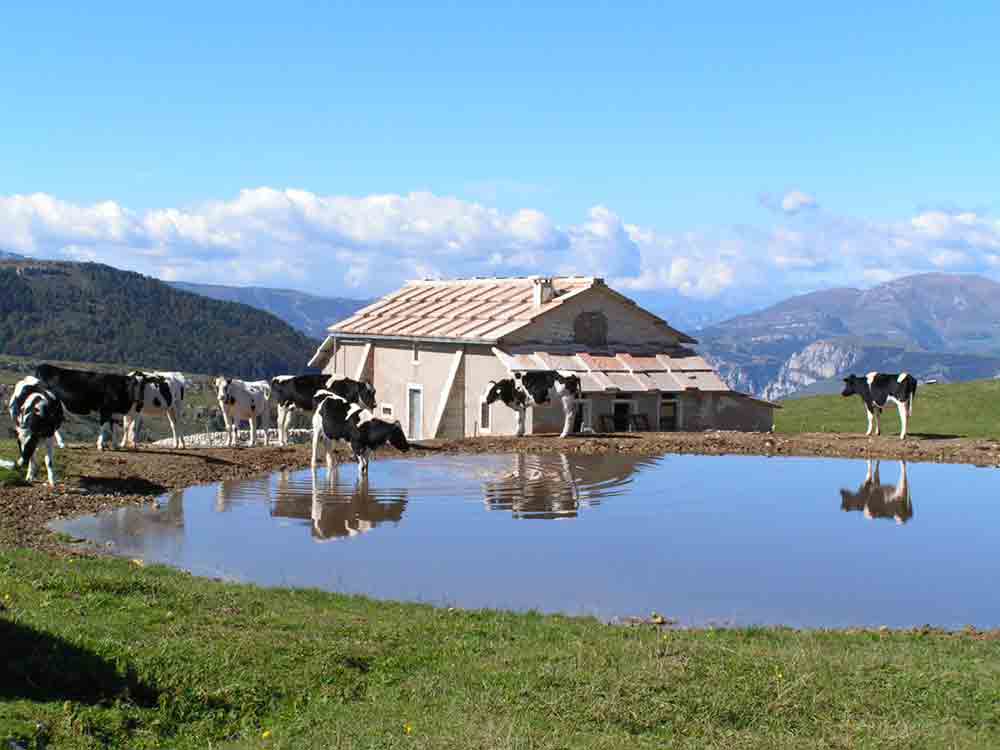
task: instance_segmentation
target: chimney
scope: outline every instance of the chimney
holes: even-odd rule
[[[552,300],[555,296],[555,292],[552,278],[533,278],[533,306],[538,308]]]

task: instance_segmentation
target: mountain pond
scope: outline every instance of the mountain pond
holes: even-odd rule
[[[1000,599],[993,585],[1000,577],[1000,471],[969,466],[825,459],[674,455],[507,454],[382,458],[372,462],[368,479],[360,478],[354,463],[312,475],[308,469],[175,491],[144,507],[125,507],[99,515],[55,522],[52,529],[108,546],[115,554],[178,567],[196,574],[269,586],[305,587],[464,608],[495,608],[591,615],[607,620],[660,613],[684,626],[907,627],[928,624],[950,629],[1000,627]]]

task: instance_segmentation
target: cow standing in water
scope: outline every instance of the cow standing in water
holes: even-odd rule
[[[374,451],[388,443],[400,451],[407,452],[410,447],[398,421],[390,422],[372,417],[370,412],[355,403],[351,403],[332,391],[324,389],[316,392],[317,407],[313,416],[312,471],[316,471],[320,442],[324,444],[328,472],[333,470],[332,442],[336,440],[344,440],[350,444],[361,474],[367,474],[370,457]]]
[[[375,390],[369,382],[320,374],[297,375],[299,376],[285,375],[274,377],[271,382],[271,400],[277,405],[278,433],[279,445],[288,446],[288,432],[293,412],[298,409],[311,412],[315,409],[315,394],[322,389],[326,389],[347,401],[373,411],[376,407]]]
[[[543,405],[556,398],[560,401],[564,414],[564,423],[560,438],[566,437],[572,429],[576,410],[576,401],[581,395],[581,383],[579,377],[574,375],[564,376],[554,371],[534,371],[525,373],[517,372],[514,377],[494,382],[487,393],[486,400],[487,405],[500,401],[516,412],[516,436],[524,435],[525,412],[529,405]]]
[[[899,412],[901,424],[900,439],[905,439],[908,428],[908,420],[912,413],[912,407],[917,387],[916,379],[907,373],[892,374],[871,372],[864,377],[853,375],[844,378],[845,386],[841,396],[859,395],[864,403],[868,419],[868,427],[866,435],[870,436],[874,425],[876,435],[880,435],[880,418],[882,410],[889,402],[895,403]]]

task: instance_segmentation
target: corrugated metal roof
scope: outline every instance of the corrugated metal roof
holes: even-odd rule
[[[525,346],[514,351],[492,349],[510,371],[554,370],[565,373],[569,371],[580,376],[584,392],[594,393],[615,392],[631,393],[652,392],[678,393],[690,389],[712,392],[728,392],[729,388],[708,365],[705,361],[686,348],[666,353],[634,355],[628,353],[602,354],[579,351],[573,354],[557,354],[546,351],[532,351]]]

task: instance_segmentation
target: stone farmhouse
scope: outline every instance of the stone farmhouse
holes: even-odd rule
[[[329,373],[371,381],[377,390],[378,417],[399,420],[410,439],[451,438],[515,433],[515,413],[500,402],[487,406],[484,398],[493,382],[520,372],[552,370],[581,377],[583,391],[576,414],[576,433],[721,429],[760,431],[772,430],[774,404],[732,391],[691,347],[698,342],[606,285],[601,278],[584,277],[415,280],[333,326],[308,365]],[[558,433],[563,425],[562,409],[557,402],[528,409],[525,434]]]

